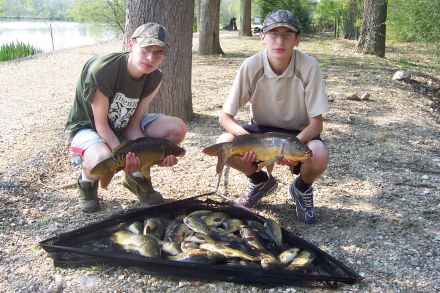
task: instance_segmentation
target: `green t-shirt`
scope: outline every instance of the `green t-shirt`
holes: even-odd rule
[[[158,69],[153,72],[138,79],[134,79],[129,75],[127,67],[129,53],[115,53],[95,56],[88,60],[83,68],[81,75],[76,87],[76,92],[74,102],[69,114],[65,129],[65,135],[70,141],[79,130],[87,128],[96,130],[91,105],[92,98],[98,88],[109,100],[108,123],[117,136],[126,128],[130,119],[133,115],[140,100],[153,92],[162,80],[162,72]]]

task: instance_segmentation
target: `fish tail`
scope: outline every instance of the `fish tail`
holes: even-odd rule
[[[100,177],[99,181],[101,189],[102,188],[106,188],[110,183],[112,179],[114,174],[113,173],[109,173],[105,175]]]

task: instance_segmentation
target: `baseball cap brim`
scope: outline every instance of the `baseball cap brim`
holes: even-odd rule
[[[139,46],[144,47],[152,46],[154,45],[159,46],[165,49],[168,49],[169,45],[164,42],[160,40],[153,38],[136,38],[136,40],[139,45]]]
[[[299,29],[296,27],[290,24],[286,23],[275,23],[273,24],[263,28],[263,32],[265,33],[274,29],[278,27],[286,27],[290,29],[294,32],[296,33],[299,32]]]

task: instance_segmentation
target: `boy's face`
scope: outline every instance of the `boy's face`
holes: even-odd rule
[[[290,29],[286,27],[277,27],[270,31],[265,33],[261,33],[261,40],[266,46],[268,53],[268,55],[277,58],[281,58],[285,57],[290,59],[292,52],[293,47],[299,45],[299,38],[300,40],[299,34],[294,32]]]
[[[161,46],[151,45],[153,46],[142,47],[137,43],[135,39],[130,39],[128,43],[128,51],[132,53],[133,62],[136,67],[136,70],[141,72],[145,74],[148,74],[152,72],[157,69],[163,60],[165,56],[166,52]]]

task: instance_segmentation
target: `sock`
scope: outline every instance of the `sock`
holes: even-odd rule
[[[90,182],[92,183],[96,181],[96,180],[88,178],[85,174],[84,170],[82,170],[81,175],[81,180],[83,181]]]
[[[143,179],[144,177],[142,173],[140,172],[135,172],[130,174],[132,175],[132,176]]]
[[[267,181],[269,178],[266,172],[262,171],[258,171],[260,172],[255,172],[247,177],[250,179],[253,184],[258,184]]]
[[[312,184],[305,183],[302,179],[300,175],[298,178],[298,180],[296,180],[296,184],[295,185],[298,190],[304,193],[306,191],[310,188]]]

